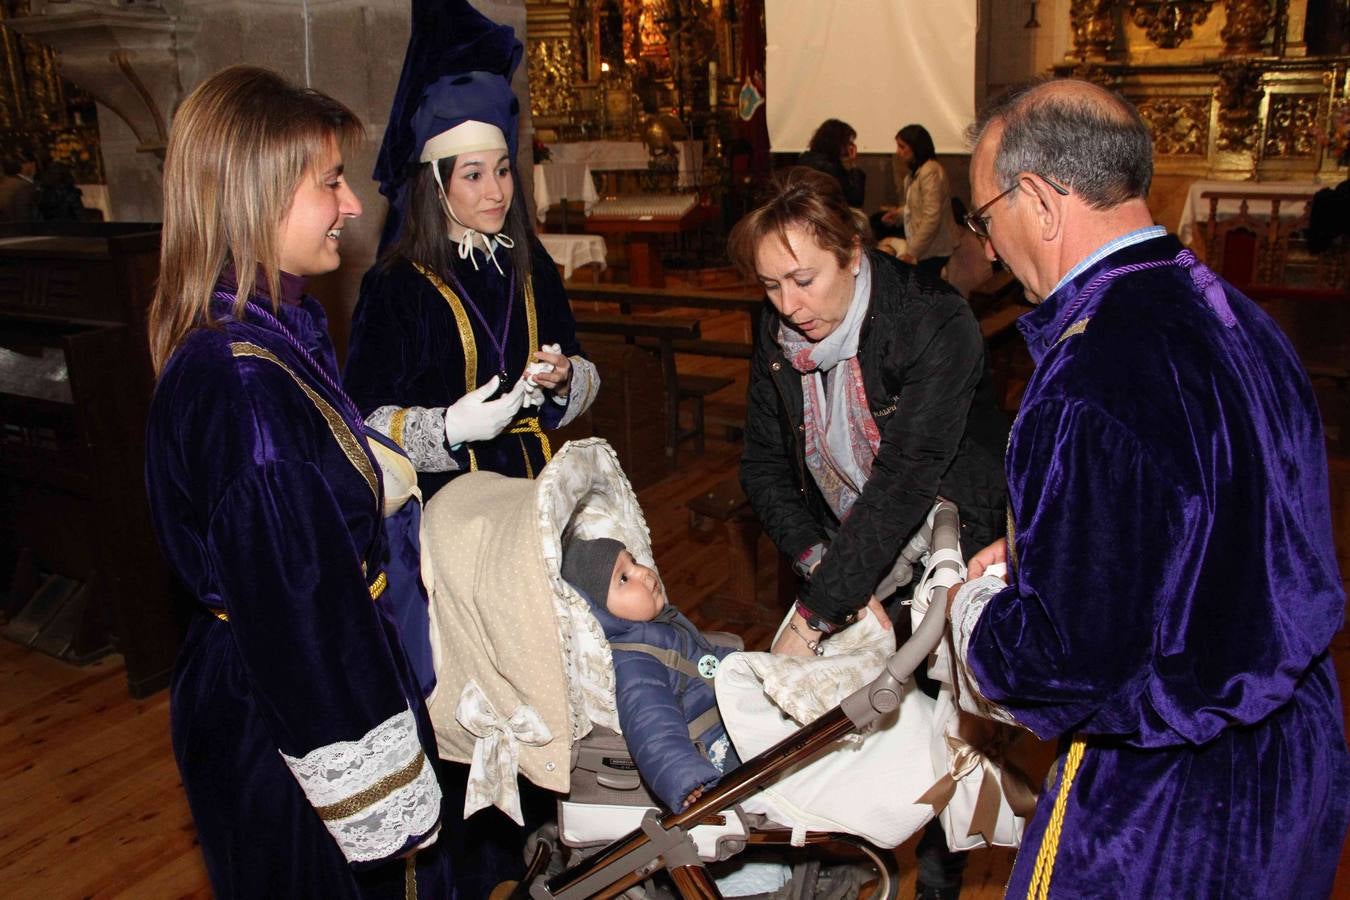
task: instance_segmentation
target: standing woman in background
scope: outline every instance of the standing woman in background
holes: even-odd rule
[[[856,131],[849,124],[837,119],[826,119],[816,130],[809,141],[808,150],[799,157],[798,165],[809,167],[831,176],[838,182],[849,206],[862,209],[865,195],[866,175],[857,165]]]
[[[511,28],[490,22],[462,1],[420,30],[415,25],[376,173],[392,203],[394,241],[364,278],[353,320],[345,383],[369,424],[399,444],[413,461],[425,500],[457,473],[480,469],[515,477],[534,477],[552,456],[547,431],[565,426],[588,408],[600,386],[595,367],[581,356],[569,303],[555,264],[532,232],[515,173],[517,101],[508,83],[522,52]]]
[[[445,897],[449,890],[449,860],[437,843],[443,797],[430,762],[436,748],[421,696],[382,596],[386,554],[381,482],[355,406],[341,389],[323,308],[304,292],[304,278],[337,269],[341,231],[362,209],[343,176],[342,149],[360,140],[361,125],[350,110],[323,94],[295,86],[267,70],[240,66],[213,75],[190,94],[175,116],[165,159],[160,278],[149,316],[149,339],[158,380],[147,431],[146,478],[153,517],[166,558],[198,602],[174,675],[171,698],[173,746],[213,888],[219,897]]]
[[[901,260],[915,265],[938,278],[957,245],[959,235],[951,204],[951,195],[945,170],[937,160],[933,140],[925,128],[917,123],[904,126],[896,135],[897,162],[907,167],[901,195],[906,252],[900,255]]]

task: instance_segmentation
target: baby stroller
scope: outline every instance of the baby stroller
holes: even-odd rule
[[[733,856],[752,844],[849,845],[875,868],[873,897],[894,897],[898,886],[893,855],[850,833],[805,831],[800,822],[786,825],[744,812],[740,805],[785,776],[797,778],[806,762],[838,749],[841,738],[866,731],[902,706],[913,691],[907,680],[938,644],[944,631],[943,603],[934,603],[909,641],[888,659],[881,674],[830,710],[731,771],[686,810],[663,815],[644,790],[619,735],[610,650],[586,602],[559,575],[563,543],[570,538],[616,537],[642,564],[652,565],[650,538],[640,508],[611,448],[601,439],[566,444],[535,482],[480,473],[454,480],[426,506],[424,543],[431,561],[425,574],[432,592],[432,648],[438,683],[428,701],[442,757],[471,764],[465,815],[492,803],[520,821],[516,774],[564,796],[555,840],[538,840],[529,875],[511,896],[576,898],[619,895],[664,868],[680,897],[722,897],[705,863]],[[959,527],[954,506],[940,503],[929,520],[934,546],[951,548],[934,569],[947,573],[933,582],[935,592],[964,576],[956,546]],[[563,872],[544,877],[548,860],[567,846],[585,859]],[[780,896],[812,896],[812,887],[795,883]],[[931,806],[913,818],[911,833],[934,815]],[[925,747],[932,721],[921,722]],[[742,744],[730,721],[726,723],[739,749]],[[797,875],[808,876],[816,871],[806,864]]]

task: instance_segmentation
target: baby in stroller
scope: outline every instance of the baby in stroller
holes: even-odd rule
[[[721,659],[736,648],[712,644],[668,599],[656,570],[640,564],[620,541],[610,538],[576,539],[564,548],[561,576],[587,599],[610,644],[614,666],[619,720],[623,734],[641,736],[628,744],[640,774],[660,801],[672,810],[684,809],[739,762],[718,712],[712,683]]]
[[[850,834],[880,848],[895,846],[933,817],[936,807],[919,799],[938,777],[928,751],[934,742],[932,702],[906,682],[889,689],[891,713],[861,741],[836,740],[852,725],[835,705],[880,669],[895,648],[894,636],[869,618],[832,639],[825,656],[805,659],[719,649],[667,604],[654,568],[651,540],[642,512],[611,448],[599,439],[566,444],[534,481],[473,472],[455,479],[428,504],[423,519],[423,573],[429,586],[430,641],[436,684],[427,700],[441,757],[470,765],[463,815],[491,804],[521,823],[518,778],[558,794],[557,838],[610,876],[611,842],[655,827],[646,810],[663,803],[681,823],[701,860],[727,859],[751,843],[749,817],[763,816],[800,846],[815,833]],[[653,649],[663,658],[653,677],[675,720],[669,736],[679,738],[681,764],[641,762],[641,755],[661,742],[641,717],[653,703],[625,685],[624,662],[654,664]],[[784,740],[796,746],[808,731],[824,752],[805,764],[763,755]],[[589,896],[602,876],[559,874],[562,896]],[[686,843],[661,837],[634,851],[667,859]],[[666,662],[710,668],[717,704],[705,693],[711,675],[671,672]],[[699,721],[708,709],[717,709],[726,728]],[[727,775],[694,745],[695,737],[715,753]],[[952,777],[979,793],[981,778]],[[725,758],[716,748],[725,733],[732,738]],[[939,753],[944,773],[950,751],[944,740]],[[590,576],[575,569],[589,554]],[[877,853],[874,859],[893,866],[891,854]],[[656,796],[646,800],[642,779]]]

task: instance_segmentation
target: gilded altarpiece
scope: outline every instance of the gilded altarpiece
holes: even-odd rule
[[[31,154],[42,167],[54,161],[69,166],[78,183],[104,183],[95,101],[60,75],[55,51],[46,45],[4,26],[7,20],[29,17],[30,0],[0,0],[0,109],[0,155]]]
[[[527,54],[534,128],[545,140],[634,139],[643,136],[644,123],[656,116],[674,116],[696,137],[704,137],[708,126],[733,108],[735,87],[732,61],[738,58],[736,6],[731,0],[534,0],[526,5],[528,28]]]
[[[1304,36],[1310,8],[1319,0],[1073,0],[1069,9],[1074,48],[1056,73],[1081,76],[1114,88],[1135,103],[1154,134],[1157,173],[1218,179],[1307,180],[1317,177],[1334,178],[1339,168],[1336,148],[1327,148],[1325,138],[1346,99],[1348,56],[1343,45],[1328,54],[1312,55]]]

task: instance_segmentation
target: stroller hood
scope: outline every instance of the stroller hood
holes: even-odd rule
[[[438,683],[428,702],[442,758],[473,763],[476,745],[482,745],[477,756],[502,770],[487,774],[494,779],[515,778],[500,753],[487,752],[502,736],[471,733],[456,717],[465,688],[472,680],[502,722],[533,712],[547,729],[517,743],[519,771],[537,785],[556,791],[568,791],[572,743],[589,732],[594,723],[618,730],[612,661],[604,635],[586,600],[560,577],[561,547],[566,535],[620,539],[639,562],[652,566],[650,536],[633,491],[610,446],[599,438],[565,444],[535,480],[511,478],[488,472],[470,472],[453,479],[427,503],[424,554],[429,555],[435,578],[431,606],[431,638]]]

